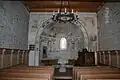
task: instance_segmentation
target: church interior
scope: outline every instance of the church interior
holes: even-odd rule
[[[0,80],[120,80],[120,22],[120,2],[108,2],[103,0],[101,1],[91,0],[93,1],[81,0],[24,0],[14,1],[10,0],[4,1],[6,0],[0,0]]]

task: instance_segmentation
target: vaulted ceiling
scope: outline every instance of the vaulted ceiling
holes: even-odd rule
[[[60,9],[61,5],[61,0],[36,0],[32,1],[28,0],[24,0],[25,7],[26,6],[29,10],[31,12],[49,12],[58,11],[56,10]],[[102,2],[83,2],[83,0],[69,0],[69,2],[68,4],[68,0],[62,0],[63,2],[62,3],[64,8],[62,8],[63,11],[65,7],[66,9],[67,7],[67,11],[69,8],[75,10],[73,11],[86,12],[97,12],[99,9],[104,3]],[[92,0],[94,1],[96,0]],[[70,7],[69,5],[70,3]]]

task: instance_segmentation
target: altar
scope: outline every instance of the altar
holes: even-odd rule
[[[95,65],[95,53],[93,52],[85,52],[87,53],[80,52],[80,54],[77,59],[78,60],[72,59],[66,59],[69,61],[64,65],[71,65],[75,66],[86,65]],[[47,59],[43,59],[41,60],[44,65],[46,66],[59,65],[58,60],[59,59],[51,59],[45,58]]]
[[[59,59],[42,59],[41,62],[46,66],[59,65],[58,60]],[[69,58],[68,63],[65,64],[68,65],[73,65],[74,67],[76,60],[72,59],[70,59]]]

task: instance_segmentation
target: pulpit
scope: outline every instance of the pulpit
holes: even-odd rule
[[[95,65],[95,57],[94,52],[79,52],[78,59],[76,61],[76,66],[87,65]]]

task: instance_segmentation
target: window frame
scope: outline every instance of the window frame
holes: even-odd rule
[[[65,37],[62,37],[60,38],[59,45],[60,46],[60,50],[64,51],[64,50],[67,50],[67,39]],[[64,40],[64,41],[63,40]],[[62,41],[63,41],[63,42]]]

